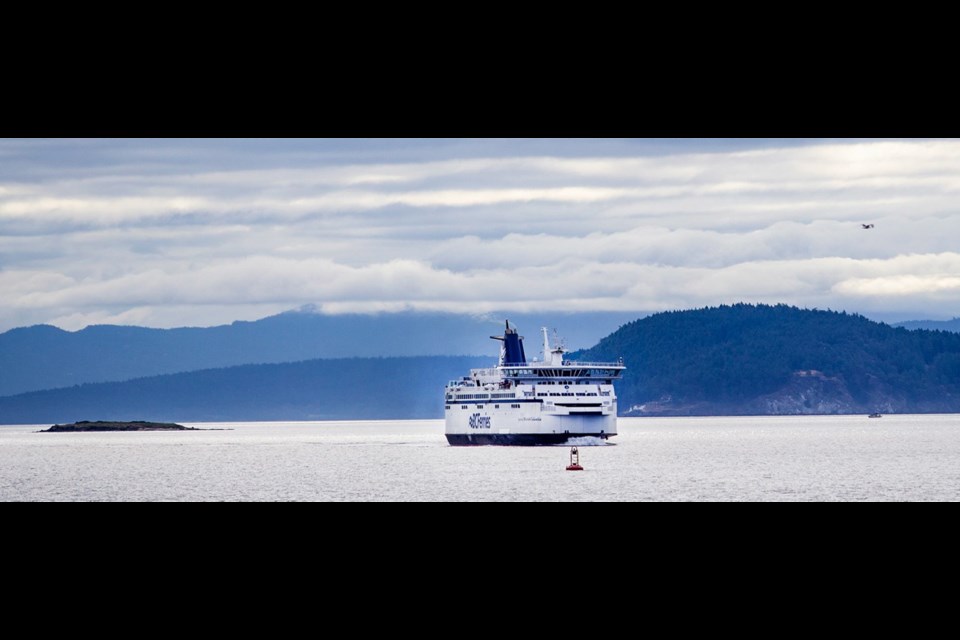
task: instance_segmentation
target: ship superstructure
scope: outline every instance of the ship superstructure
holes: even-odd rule
[[[500,358],[495,368],[471,369],[470,375],[448,382],[445,391],[446,438],[451,445],[521,445],[562,444],[573,438],[593,436],[606,439],[617,434],[617,404],[613,381],[620,378],[625,367],[622,361],[610,363],[571,361],[564,359],[565,349],[558,341],[551,347],[547,330],[543,329],[543,361],[527,361],[521,336],[507,321],[503,335],[490,337],[501,342]]]

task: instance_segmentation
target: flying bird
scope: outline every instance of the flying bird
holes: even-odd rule
[[[874,224],[872,223],[868,224],[861,224],[862,228],[865,229],[870,229],[874,228]]]

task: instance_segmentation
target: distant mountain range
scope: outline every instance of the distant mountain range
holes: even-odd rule
[[[960,412],[960,335],[946,332],[896,328],[842,312],[803,310],[783,305],[739,305],[655,314],[625,325],[591,349],[570,356],[588,360],[606,360],[622,356],[628,367],[619,391],[619,408],[622,415],[709,415],[897,412],[901,413]]]
[[[114,421],[146,420],[158,422],[221,421],[422,419],[443,417],[443,388],[447,381],[469,373],[470,368],[496,365],[496,357],[432,357],[330,359],[278,364],[248,365],[142,378],[123,382],[84,384],[68,388],[34,392],[0,398],[0,424],[32,424],[76,421],[85,419]]]
[[[155,330],[132,327],[92,327],[73,334],[49,327],[22,328],[0,335],[0,358],[5,389],[42,384],[65,387],[0,396],[0,424],[71,422],[82,420],[217,421],[441,418],[443,411],[442,389],[445,382],[496,362],[497,345],[487,337],[502,332],[500,321],[446,315],[356,316],[320,316],[310,313],[288,313],[258,321],[208,329]],[[591,348],[568,354],[571,359],[610,360],[622,357],[628,369],[618,387],[621,416],[913,412],[960,412],[960,334],[890,326],[853,314],[776,305],[737,305],[662,313],[616,325]],[[574,316],[554,318],[562,333],[585,336],[617,318],[601,314],[577,318],[589,327],[573,326]],[[527,340],[527,356],[532,359],[538,352],[537,318],[512,315]],[[388,354],[420,349],[429,355],[306,359],[309,352]],[[255,358],[286,358],[294,362],[219,367],[208,363]],[[144,374],[150,367],[185,371],[162,375]],[[92,383],[95,376],[127,377],[125,381]],[[486,355],[440,355],[453,348]]]
[[[44,324],[0,333],[0,396],[93,382],[118,381],[147,376],[247,364],[276,363],[326,358],[456,355],[496,355],[498,347],[488,336],[499,333],[506,317],[537,345],[540,326],[557,327],[571,348],[587,348],[623,324],[636,318],[637,313],[509,314],[478,316],[436,313],[416,313],[323,315],[306,308],[253,321],[206,328],[155,329],[129,326],[97,325],[72,333]]]
[[[940,330],[960,333],[960,318],[955,318],[945,321],[923,320],[916,320],[896,323],[892,326],[905,328],[909,330],[921,329],[930,330]]]

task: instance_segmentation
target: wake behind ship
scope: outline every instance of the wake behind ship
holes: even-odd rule
[[[543,346],[544,360],[527,362],[522,338],[507,320],[504,335],[490,337],[502,342],[499,362],[495,368],[471,370],[470,375],[448,383],[445,390],[446,438],[451,445],[528,445],[565,444],[569,439],[589,436],[606,439],[617,434],[617,405],[613,381],[620,378],[625,367],[621,361],[614,363],[581,362],[564,360],[563,346],[550,347],[547,330],[543,328]]]

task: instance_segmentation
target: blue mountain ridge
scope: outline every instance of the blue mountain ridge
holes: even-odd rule
[[[898,327],[902,327],[909,330],[921,329],[930,330],[937,330],[955,332],[960,333],[960,318],[952,318],[954,319],[944,321],[928,320],[913,320],[894,323],[893,326]]]
[[[98,382],[119,381],[148,376],[246,364],[275,363],[330,358],[454,355],[497,355],[497,346],[488,337],[499,332],[508,317],[536,342],[540,326],[557,327],[572,348],[589,347],[621,325],[638,317],[637,313],[517,314],[470,315],[408,312],[403,313],[326,315],[315,313],[309,307],[253,321],[238,321],[231,324],[206,328],[155,329],[131,326],[95,325],[72,333],[45,324],[15,329],[0,334],[0,396]]]
[[[853,314],[785,306],[734,304],[720,307],[658,313],[623,324],[589,349],[567,354],[572,359],[607,361],[622,357],[628,368],[618,386],[620,415],[744,415],[884,412],[889,413],[960,412],[960,335],[949,332],[896,328]],[[470,368],[494,365],[499,346],[487,337],[503,330],[500,322],[476,320],[482,330],[477,343],[487,356],[424,356],[309,359],[285,363],[245,365],[139,378],[123,382],[91,383],[0,397],[0,424],[33,424],[83,420],[220,421],[366,419],[425,419],[443,416],[443,384],[468,373]],[[527,357],[536,357],[537,333],[516,322],[527,339]],[[478,326],[456,325],[457,339]],[[38,329],[58,340],[58,330]]]
[[[470,368],[496,365],[496,357],[443,356],[421,357],[360,358],[316,360],[276,364],[246,365],[140,378],[123,382],[89,383],[66,388],[32,392],[0,398],[0,424],[33,424],[76,421],[94,416],[96,420],[121,421],[144,419],[156,422],[384,419],[443,417],[443,387],[447,381],[468,373]]]

